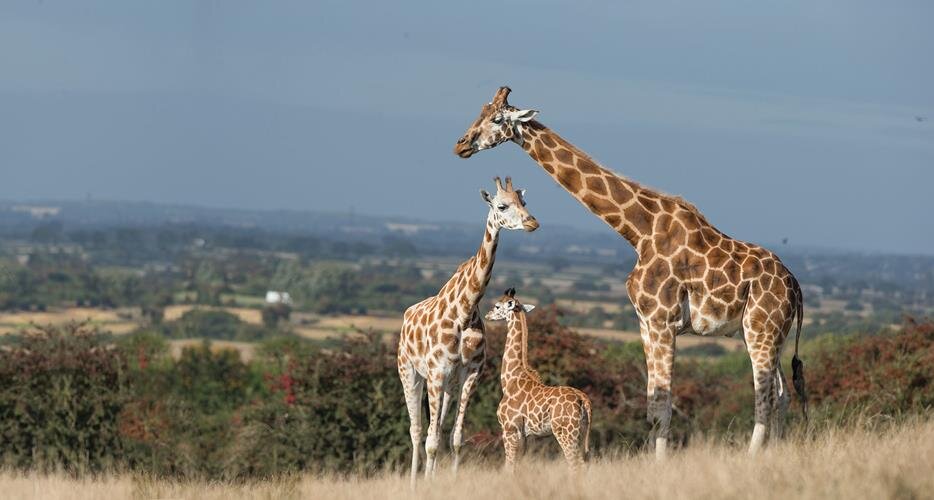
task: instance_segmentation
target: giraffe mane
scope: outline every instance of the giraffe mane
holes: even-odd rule
[[[638,191],[647,192],[661,199],[667,200],[673,203],[698,217],[699,220],[706,224],[710,224],[705,217],[695,205],[680,196],[672,195],[656,189],[650,188],[619,173],[597,161],[572,143],[561,138],[557,133],[551,132],[556,136],[562,139],[562,146],[572,151],[573,153],[589,160],[599,167],[632,184]],[[548,129],[545,126],[536,120],[532,120],[527,124],[536,129]]]

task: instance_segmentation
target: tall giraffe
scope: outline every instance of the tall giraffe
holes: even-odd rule
[[[514,190],[509,176],[504,183],[496,176],[496,195],[481,190],[482,198],[489,206],[484,237],[477,253],[462,264],[438,293],[408,308],[405,312],[398,347],[398,371],[403,387],[410,420],[410,434],[412,445],[411,481],[414,486],[418,468],[421,433],[421,414],[423,390],[427,382],[429,409],[429,424],[425,446],[426,456],[425,476],[434,475],[436,452],[440,441],[442,425],[452,397],[460,395],[452,439],[455,472],[458,466],[464,414],[485,357],[484,327],[478,307],[490,279],[501,229],[533,231],[539,227],[537,220],[525,209],[524,190]]]
[[[638,259],[625,284],[638,316],[647,366],[648,421],[654,426],[656,458],[665,458],[671,413],[671,387],[676,335],[688,333],[703,335],[731,335],[741,330],[752,362],[755,393],[755,425],[748,450],[754,454],[763,443],[770,423],[772,436],[780,436],[789,398],[780,360],[786,338],[796,318],[797,322],[792,378],[806,418],[807,412],[802,361],[797,356],[803,310],[803,297],[797,280],[773,253],[761,247],[728,237],[710,224],[697,208],[683,199],[652,190],[600,166],[585,153],[534,119],[538,111],[516,108],[508,104],[509,87],[501,87],[453,149],[463,159],[507,141],[517,143],[563,188],[634,246]]]
[[[516,290],[510,287],[487,314],[485,320],[507,320],[507,336],[501,368],[501,383],[503,395],[497,411],[497,416],[503,432],[503,441],[506,457],[506,466],[510,471],[514,469],[517,454],[525,437],[529,435],[546,436],[550,434],[556,438],[572,470],[579,469],[589,448],[589,433],[592,420],[590,399],[581,390],[565,386],[556,387],[544,385],[538,373],[528,365],[528,328],[526,314],[534,309],[533,305],[520,303],[515,297]]]

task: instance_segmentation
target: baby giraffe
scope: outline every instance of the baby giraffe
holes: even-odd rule
[[[410,420],[410,434],[412,445],[411,482],[414,487],[418,467],[421,432],[421,413],[424,389],[428,393],[429,421],[425,445],[426,457],[425,476],[433,476],[436,466],[436,455],[448,406],[454,398],[458,399],[457,411],[452,435],[453,467],[457,471],[465,411],[485,358],[484,327],[478,307],[490,279],[501,229],[535,231],[540,223],[527,211],[523,189],[514,189],[510,178],[506,177],[505,186],[497,176],[495,196],[481,189],[482,198],[489,207],[484,237],[476,254],[462,264],[437,294],[410,307],[405,311],[398,349],[398,371],[403,387]]]
[[[502,427],[507,470],[514,470],[517,454],[525,437],[529,435],[546,436],[550,434],[555,436],[572,470],[576,470],[583,464],[584,458],[589,451],[589,435],[591,420],[591,404],[588,396],[578,389],[565,386],[555,387],[545,385],[536,371],[529,367],[527,359],[528,333],[526,313],[532,310],[535,306],[521,303],[515,298],[515,288],[506,290],[490,312],[485,316],[487,320],[507,320],[508,329],[501,370],[501,382],[503,395],[496,414]]]

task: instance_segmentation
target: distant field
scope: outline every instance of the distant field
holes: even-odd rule
[[[137,307],[118,310],[74,307],[43,312],[18,312],[0,313],[0,335],[19,332],[30,325],[60,324],[72,321],[89,321],[103,330],[116,334],[126,334],[138,328],[140,315]],[[348,315],[324,316],[296,311],[292,316],[292,330],[299,336],[317,341],[342,338],[370,331],[382,334],[387,341],[400,331],[403,316]],[[262,312],[260,308],[192,305],[173,305],[165,308],[164,321],[176,321],[192,309],[223,310],[235,315],[243,322],[255,325],[262,325]],[[598,307],[610,314],[624,314],[628,303],[594,300],[557,299],[556,303],[560,307],[583,315]],[[743,343],[741,338],[709,337],[686,335],[678,337],[677,344],[682,347],[717,344],[730,351],[743,349]],[[573,328],[579,333],[602,340],[614,342],[641,342],[639,332],[597,328]],[[826,301],[819,310],[823,312],[844,309],[841,301]],[[805,316],[805,324],[811,320]]]
[[[315,325],[320,328],[339,329],[350,329],[373,330],[383,332],[397,332],[401,329],[402,321],[402,314],[395,317],[362,316],[346,315],[321,317]]]
[[[420,477],[415,491],[410,490],[405,473],[385,472],[369,476],[298,476],[237,484],[220,482],[174,481],[112,474],[78,481],[62,475],[0,474],[0,490],[7,499],[84,500],[114,498],[226,499],[230,498],[271,499],[319,498],[352,500],[367,499],[443,498],[452,500],[486,498],[531,499],[556,498],[600,499],[634,498],[657,499],[741,499],[812,500],[833,498],[858,499],[934,499],[934,422],[908,424],[881,432],[833,430],[807,438],[796,437],[766,448],[761,455],[750,459],[743,445],[712,444],[699,440],[683,450],[675,450],[669,460],[659,465],[647,452],[636,452],[635,456],[594,460],[577,476],[571,475],[561,461],[524,460],[514,476],[501,471],[500,462],[466,465],[456,478],[443,461],[436,479],[426,481]]]
[[[243,322],[257,325],[262,324],[262,311],[259,309],[251,308],[229,307],[217,307],[197,305],[173,305],[165,308],[164,313],[164,321],[174,321],[179,319],[187,312],[194,309],[213,310],[222,310],[235,315]]]
[[[0,313],[0,334],[16,333],[28,327],[32,324],[39,326],[60,324],[73,321],[78,322],[86,321],[114,334],[121,334],[128,333],[138,327],[135,318],[139,318],[139,312],[137,308],[118,309],[104,309],[77,307],[37,312],[6,312]]]
[[[29,326],[30,322],[40,325],[65,323],[69,321],[89,321],[114,334],[130,333],[141,325],[134,318],[139,318],[138,309],[117,310],[86,308],[68,308],[62,310],[43,312],[20,312],[0,314],[0,334],[14,333]],[[293,314],[292,330],[298,335],[313,340],[336,339],[371,331],[383,334],[387,341],[400,331],[402,323],[401,314],[396,316],[346,315],[326,316],[297,312]],[[247,323],[257,325],[262,324],[261,309],[240,307],[220,307],[196,305],[173,305],[165,308],[164,321],[176,321],[189,311],[195,309],[227,311]],[[641,342],[639,332],[592,328],[575,328],[579,333],[606,341],[623,342]],[[621,304],[611,302],[561,299],[557,301],[558,306],[584,314],[597,306],[612,314],[624,311]],[[707,344],[718,344],[729,350],[742,349],[742,340],[721,337],[713,338],[694,336],[680,336],[677,341],[680,346],[693,346]],[[252,356],[252,351],[245,348],[248,343],[233,342],[222,345],[240,350],[246,356]],[[173,340],[173,354],[179,353],[182,345],[188,345],[199,340]],[[221,341],[213,341],[220,349]]]
[[[401,314],[396,317],[352,315],[323,316],[298,313],[293,316],[293,324],[292,329],[297,335],[314,340],[324,340],[342,338],[350,336],[357,336],[363,333],[372,331],[381,334],[386,342],[391,341],[401,328],[402,320]]]
[[[744,344],[742,338],[718,337],[707,337],[696,335],[682,335],[677,337],[676,341],[677,347],[690,347],[702,345],[715,344],[719,345],[730,351],[744,349]],[[641,342],[641,336],[639,332],[625,331],[605,329],[587,328],[574,328],[578,333],[607,341],[624,342]]]
[[[623,311],[623,307],[628,304],[628,299],[624,302],[597,301],[565,299],[558,299],[555,302],[558,307],[579,313],[585,314],[598,307],[610,314],[617,314]]]

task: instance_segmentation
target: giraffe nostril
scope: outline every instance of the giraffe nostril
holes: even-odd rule
[[[466,142],[466,137],[461,137],[457,142],[457,144],[462,144]]]

